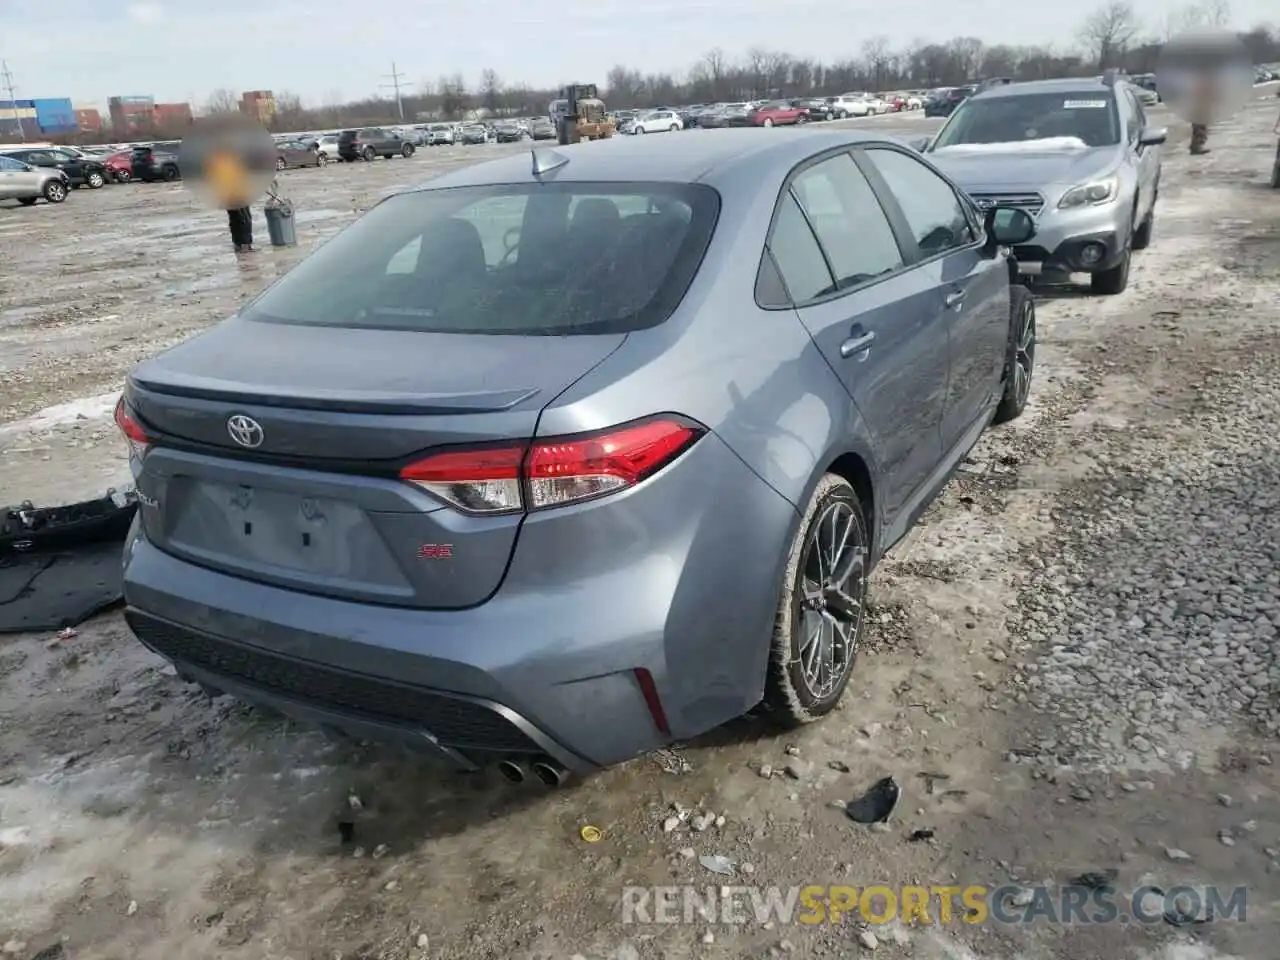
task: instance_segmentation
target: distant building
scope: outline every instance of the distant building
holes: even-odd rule
[[[49,98],[29,100],[0,101],[0,139],[20,139],[31,136],[67,134],[77,132],[78,128],[75,110],[69,98]]]
[[[81,131],[95,134],[102,131],[104,124],[101,112],[95,107],[76,107],[75,112],[76,123]]]
[[[177,102],[175,103],[157,103],[154,108],[154,122],[157,127],[164,130],[174,130],[191,125],[194,120],[192,108],[188,102]]]
[[[112,126],[117,136],[150,131],[155,125],[155,110],[156,106],[154,98],[149,96],[119,96],[109,98],[109,113]]]
[[[272,91],[247,91],[242,94],[240,108],[242,112],[265,124],[270,122],[274,119],[276,112],[276,103]]]

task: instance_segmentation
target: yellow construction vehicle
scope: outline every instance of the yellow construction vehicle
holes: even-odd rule
[[[574,144],[583,140],[609,139],[616,131],[616,122],[607,116],[604,102],[599,99],[596,84],[571,84],[561,91],[562,96],[550,104],[550,117],[557,130],[560,145]]]

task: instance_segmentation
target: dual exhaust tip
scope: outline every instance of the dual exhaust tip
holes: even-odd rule
[[[538,758],[530,764],[529,770],[535,778],[548,787],[560,787],[568,780],[570,773],[564,766],[549,758]],[[504,759],[498,763],[498,769],[504,778],[513,783],[523,783],[527,778],[526,769],[520,762],[512,759]]]

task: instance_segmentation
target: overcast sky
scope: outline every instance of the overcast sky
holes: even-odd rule
[[[845,0],[525,0],[267,0],[212,3],[189,0],[127,0],[123,3],[60,4],[23,2],[0,34],[0,56],[7,59],[19,98],[62,97],[102,106],[111,95],[154,95],[159,101],[190,100],[198,107],[215,88],[290,90],[311,104],[369,96],[388,83],[393,59],[412,88],[460,70],[473,85],[485,67],[493,67],[504,80],[551,88],[570,81],[603,83],[608,69],[620,62],[643,70],[683,73],[705,50],[718,45],[733,57],[754,45],[832,61],[856,55],[865,37],[880,33],[899,46],[918,38],[943,41],[959,34],[979,37],[986,43],[1073,45],[1087,5],[1071,3],[1010,4],[1009,0],[898,0],[888,4],[850,3]],[[1243,28],[1280,17],[1280,0],[1234,0],[1232,21]],[[1165,0],[1136,0],[1134,7],[1154,32],[1175,3]]]

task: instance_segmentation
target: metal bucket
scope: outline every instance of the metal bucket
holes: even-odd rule
[[[269,203],[264,206],[264,213],[271,245],[276,247],[296,245],[296,231],[292,205],[288,200],[277,203]]]

